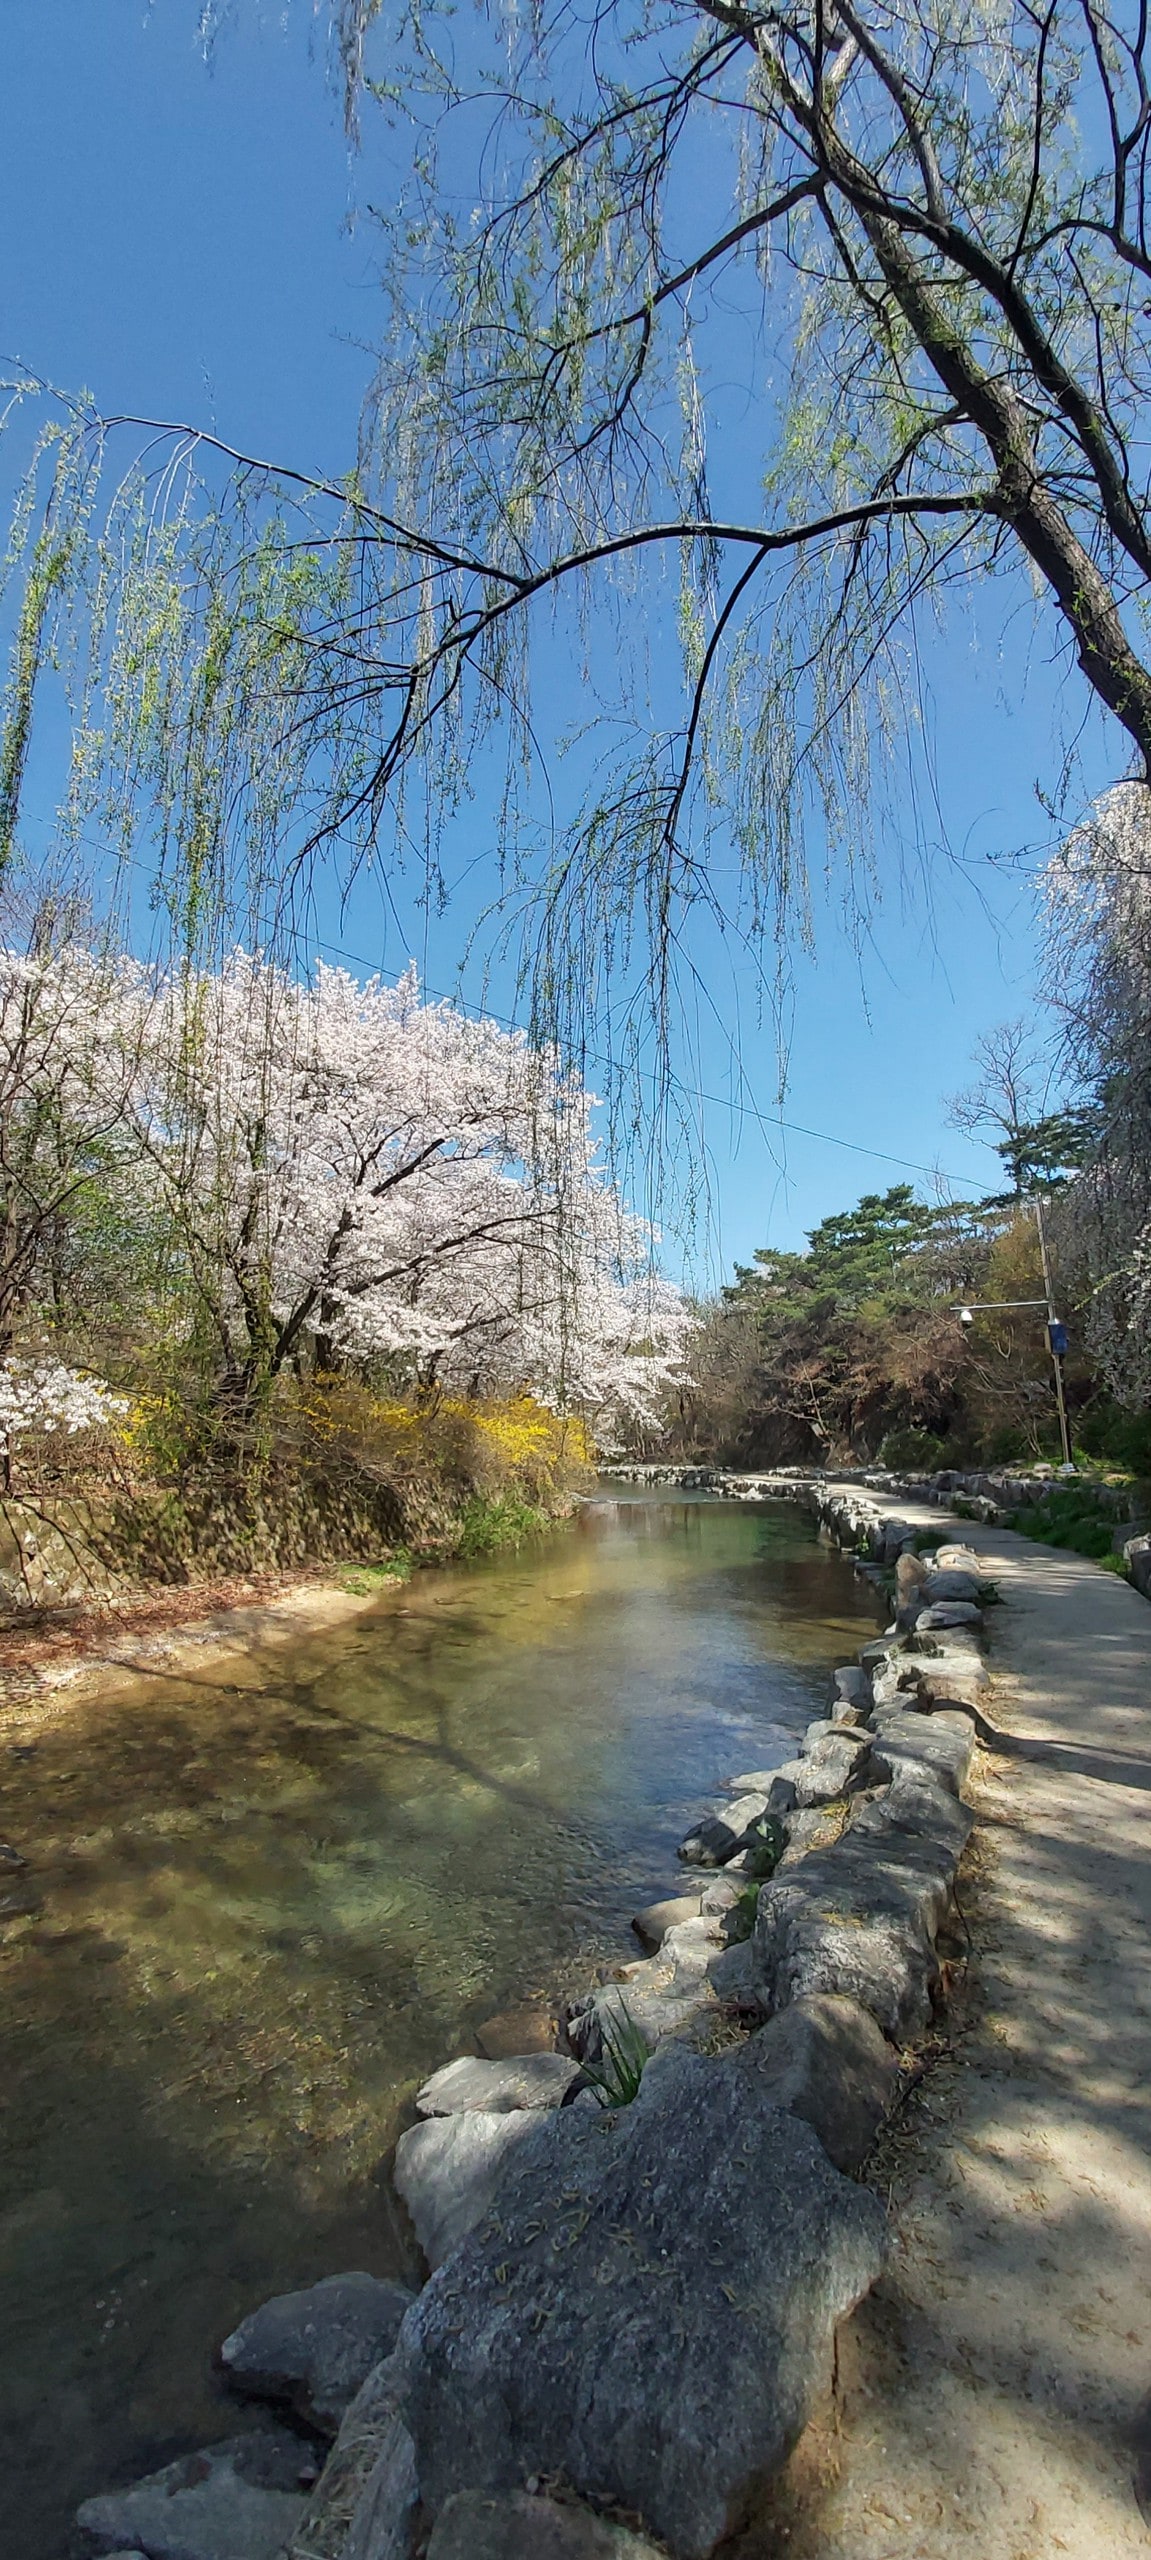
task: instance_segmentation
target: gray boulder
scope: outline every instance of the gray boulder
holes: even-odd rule
[[[788,1773],[794,1785],[796,1804],[802,1808],[825,1804],[848,1794],[861,1781],[870,1746],[868,1735],[824,1726],[823,1738],[797,1762],[791,1764]]]
[[[973,1601],[960,1599],[935,1602],[918,1613],[915,1622],[916,1632],[923,1632],[953,1628],[983,1626],[982,1611]]]
[[[472,2110],[458,2114],[428,2119],[401,2135],[396,2150],[392,2179],[407,2208],[421,2248],[430,2267],[438,2267],[488,2210],[508,2151],[530,2131],[538,2116],[535,2110],[492,2113]]]
[[[762,1790],[746,1790],[734,1797],[724,1808],[723,1819],[741,1841],[767,1810],[769,1787]]]
[[[433,2073],[416,2094],[416,2107],[422,2117],[441,2117],[474,2110],[495,2113],[559,2106],[578,2068],[569,2058],[553,2053],[538,2052],[497,2062],[464,2055]]]
[[[970,1717],[947,1707],[928,1714],[889,1708],[877,1711],[875,1718],[875,1740],[872,1750],[872,1774],[881,1781],[893,1783],[900,1771],[922,1766],[936,1771],[953,1794],[959,1796],[967,1779],[974,1746],[974,1726]]]
[[[132,2548],[146,2554],[146,2560],[277,2560],[297,2526],[306,2503],[299,2476],[307,2463],[306,2448],[284,2429],[235,2436],[180,2459],[125,2490],[91,2498],[78,2509],[77,2524],[102,2556]]]
[[[428,2548],[427,2560],[662,2560],[654,2545],[581,2506],[559,2505],[549,2498],[514,2492],[498,2496],[478,2491],[463,2491],[451,2497],[440,2511]]]
[[[702,1867],[720,1867],[735,1854],[739,1845],[739,1834],[730,1824],[710,1814],[694,1825],[680,1845],[678,1855],[687,1864]]]
[[[974,1707],[990,1687],[990,1678],[978,1639],[967,1629],[961,1628],[938,1634],[926,1633],[914,1637],[915,1657],[919,1670],[918,1694],[921,1704],[955,1704],[961,1707]]]
[[[837,1667],[833,1674],[837,1700],[851,1709],[865,1710],[870,1702],[870,1688],[867,1675],[861,1665],[854,1664]]]
[[[368,2378],[348,2410],[320,2480],[288,2547],[287,2560],[411,2560],[416,2547],[419,2503],[414,2446],[397,2412],[393,2385],[396,2361],[394,2355]]]
[[[658,1950],[669,1928],[699,1915],[702,1905],[701,1894],[668,1897],[649,1905],[633,1916],[631,1926],[643,1945],[651,1951]]]
[[[1122,1553],[1127,1573],[1134,1588],[1145,1597],[1151,1598],[1151,1535],[1141,1533],[1123,1542]]]
[[[911,1596],[926,1583],[929,1569],[924,1559],[910,1549],[899,1555],[896,1561],[895,1576],[897,1598],[901,1607],[906,1605]]]
[[[651,2050],[668,2038],[694,2034],[705,2027],[716,2011],[716,1996],[708,1978],[709,1964],[723,1944],[719,1917],[702,1915],[672,1927],[667,1933],[656,1956],[619,1968],[615,1981],[600,1989],[568,2017],[567,2042],[582,2061],[598,2061],[603,2051],[602,2021],[604,2014],[618,2018],[621,2002]]]
[[[408,2287],[361,2272],[326,2277],[312,2287],[275,2297],[242,2322],[223,2342],[219,2360],[230,2381],[252,2396],[286,2402],[319,2431],[334,2436],[347,2409],[369,2372],[391,2353],[401,2322],[414,2297]]]
[[[707,1979],[718,2000],[741,2011],[744,2023],[767,2016],[768,2006],[754,1946],[749,1938],[724,1948],[710,1960]]]
[[[825,1807],[812,1807],[797,1810],[786,1817],[787,1846],[776,1873],[794,1865],[814,1847],[831,1847],[839,1836],[843,1817]]]
[[[398,2406],[415,2441],[422,2496],[434,2515],[458,2489],[514,2489],[530,2476],[563,2477],[582,2498],[622,2505],[684,2560],[702,2560],[742,2517],[756,2483],[782,2464],[831,2378],[835,2325],[876,2278],[883,2260],[883,2214],[876,2198],[836,2173],[809,2127],[761,2095],[754,2081],[672,2047],[652,2061],[635,2104],[616,2114],[565,2113],[538,2121],[503,2172],[496,2215],[436,2274],[407,2319],[396,2357]]]
[[[959,1601],[978,1603],[982,1579],[977,1571],[939,1568],[926,1577],[925,1592],[928,1604]]]
[[[810,2125],[836,2168],[846,2172],[857,2170],[894,2102],[899,2077],[897,2059],[870,2013],[853,2001],[829,1995],[809,1995],[781,2011],[737,2049],[722,2057],[718,2067],[754,2084],[760,2093]]]
[[[740,1880],[725,1870],[709,1876],[700,1898],[699,1916],[703,1918],[718,1918],[727,1912],[738,1898],[741,1890]]]
[[[849,1997],[870,2012],[890,2041],[900,2046],[929,2025],[940,1975],[933,1940],[948,1905],[956,1866],[971,1818],[929,1770],[920,1770],[912,1787],[894,1787],[862,1808],[841,1840],[828,1850],[812,1849],[797,1866],[782,1872],[761,1892],[755,1937],[764,1982],[773,2011],[813,1992]]]

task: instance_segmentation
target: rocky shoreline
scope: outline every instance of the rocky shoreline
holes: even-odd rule
[[[280,2406],[311,2432],[305,2439],[281,2424],[209,2447],[128,2490],[88,2500],[77,2519],[87,2552],[189,2560],[495,2560],[700,2560],[726,2542],[785,2460],[832,2380],[836,2328],[878,2277],[886,2258],[884,2209],[857,2175],[942,1999],[940,1943],[973,1817],[962,1799],[988,1678],[983,1656],[985,1589],[974,1554],[909,1527],[870,1489],[795,1477],[790,1485],[891,1600],[895,1623],[835,1676],[835,1699],[785,1768],[732,1776],[680,1847],[693,1889],[635,1917],[645,1957],[621,1965],[563,2017],[555,2048],[492,2061],[465,2055],[431,2076],[396,2152],[395,2177],[432,2273],[419,2295],[361,2273],[341,2275],[256,2311],[219,2351],[236,2388]]]

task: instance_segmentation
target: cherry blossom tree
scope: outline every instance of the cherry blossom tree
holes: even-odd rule
[[[1068,1052],[1081,1083],[1095,1095],[1095,1143],[1090,1162],[1056,1207],[1056,1234],[1062,1260],[1086,1300],[1088,1345],[1117,1401],[1132,1408],[1151,1406],[1151,804],[1145,787],[1130,781],[1105,793],[1050,867],[1047,880],[1052,954],[1052,993],[1063,1014]]]
[[[625,1207],[596,1161],[590,1096],[549,1051],[533,1048],[524,1035],[421,998],[412,971],[394,987],[321,965],[307,984],[273,963],[236,951],[216,973],[176,969],[151,988],[138,980],[139,1025],[125,1018],[120,1038],[136,1060],[128,1105],[137,1180],[154,1188],[177,1236],[192,1333],[207,1349],[223,1409],[246,1423],[286,1366],[384,1363],[402,1379],[480,1392],[523,1386],[562,1406],[598,1414],[621,1409],[653,1417],[660,1388],[674,1371],[685,1332],[678,1293],[652,1271],[652,1235]]]
[[[11,1489],[13,1458],[19,1442],[32,1438],[71,1438],[107,1430],[129,1414],[130,1400],[113,1393],[103,1380],[79,1372],[49,1354],[36,1357],[8,1358],[0,1362],[0,1482],[5,1492]]]

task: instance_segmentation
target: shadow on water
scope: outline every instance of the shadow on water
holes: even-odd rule
[[[222,2396],[210,2350],[240,2314],[271,2292],[353,2264],[419,2278],[387,2181],[387,2159],[419,2081],[505,2001],[582,1984],[597,1957],[630,1949],[630,1911],[675,1883],[678,1839],[719,1778],[788,1757],[797,1731],[827,1701],[829,1665],[855,1649],[874,1624],[850,1572],[791,1510],[612,1498],[589,1505],[572,1527],[514,1558],[425,1577],[354,1625],[194,1670],[129,1678],[0,1735],[0,1831],[26,1855],[29,1908],[0,1927],[0,2425],[8,2560],[58,2560],[79,2499],[250,2419]]]

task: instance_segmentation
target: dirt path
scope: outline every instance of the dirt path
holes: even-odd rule
[[[1147,2560],[1151,2542],[1133,2491],[1143,2404],[1151,2390],[1151,1607],[1125,1584],[1086,1562],[1003,1531],[962,1523],[1009,1604],[992,1615],[993,1719],[1011,1743],[978,1761],[975,1863],[968,1889],[974,1942],[967,2023],[960,2003],[952,2054],[925,2081],[888,2148],[896,2238],[892,2269],[855,2324],[843,2354],[837,2430],[806,2443],[776,2521],[741,2544],[741,2560],[1000,2560]],[[900,1516],[937,1525],[941,1514],[900,1506]]]

